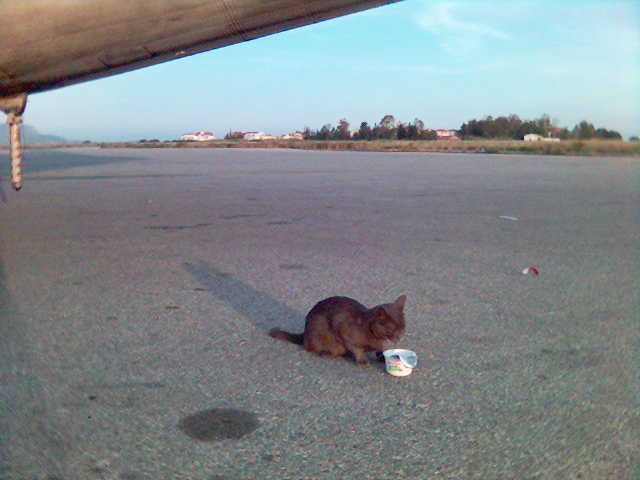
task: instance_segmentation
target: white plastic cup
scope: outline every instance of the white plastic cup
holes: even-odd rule
[[[386,371],[393,376],[405,376],[410,375],[417,364],[417,355],[413,351],[401,349],[390,349],[383,352],[385,363]]]

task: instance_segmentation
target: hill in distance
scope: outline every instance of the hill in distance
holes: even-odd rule
[[[73,143],[67,141],[65,138],[53,135],[43,134],[39,132],[35,127],[25,124],[21,125],[21,138],[24,145],[37,144],[64,143]],[[6,145],[9,143],[8,130],[8,126],[4,122],[0,126],[0,145]]]

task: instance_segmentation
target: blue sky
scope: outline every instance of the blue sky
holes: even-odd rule
[[[312,130],[345,117],[355,129],[362,121],[377,122],[387,113],[406,123],[420,117],[428,128],[457,128],[468,119],[515,113],[527,120],[547,113],[561,126],[572,127],[582,119],[619,132],[624,136],[640,135],[640,0],[476,1],[407,0],[398,3],[113,77],[30,96],[25,122],[44,132],[76,140],[136,140],[142,138],[173,139],[188,131],[211,130],[220,138],[230,130],[262,130],[276,135],[310,126]]]

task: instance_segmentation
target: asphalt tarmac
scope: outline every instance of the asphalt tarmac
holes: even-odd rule
[[[198,149],[72,149],[25,152],[25,188],[13,193],[4,176],[0,193],[0,480],[489,479],[640,479],[640,160],[623,158]],[[406,293],[407,333],[397,346],[414,350],[420,361],[410,377],[389,376],[380,363],[360,368],[352,360],[320,358],[266,335],[272,326],[302,332],[305,314],[319,299],[346,294],[369,306],[390,301]],[[522,273],[529,266],[536,266],[540,275]]]

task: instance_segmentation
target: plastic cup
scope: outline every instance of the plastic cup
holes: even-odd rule
[[[417,364],[417,355],[412,350],[398,349],[390,349],[383,352],[385,363],[386,371],[393,376],[405,376],[410,375]]]

